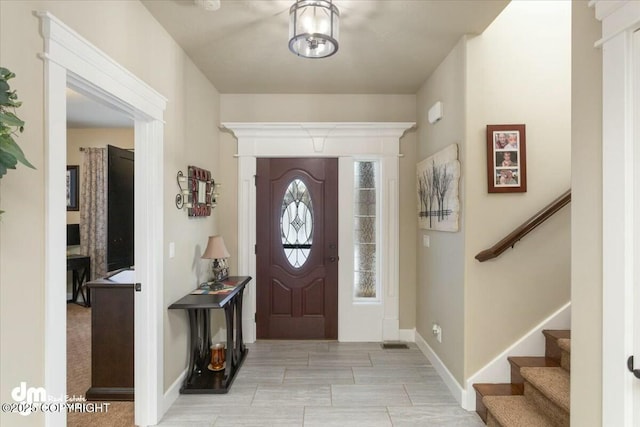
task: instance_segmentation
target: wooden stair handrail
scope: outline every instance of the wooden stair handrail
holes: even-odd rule
[[[475,257],[478,261],[483,262],[497,257],[510,247],[514,247],[515,244],[530,232],[549,218],[565,206],[571,202],[571,190],[569,189],[564,193],[544,208],[531,217],[501,240],[495,244],[490,248],[484,250],[478,253]]]

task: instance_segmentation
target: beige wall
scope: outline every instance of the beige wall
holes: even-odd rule
[[[570,187],[571,171],[571,98],[570,1],[548,2],[511,2],[481,36],[470,39],[467,48],[467,161],[463,173],[466,190],[465,278],[465,376],[469,377],[526,332],[570,300],[570,208],[565,208],[497,259],[482,263],[473,259],[476,254],[496,242]],[[526,123],[527,193],[487,194],[485,129],[487,124],[511,124]]]
[[[418,267],[416,301],[417,318],[416,327],[417,331],[437,354],[457,380],[462,383],[464,376],[464,245],[466,215],[464,199],[465,195],[464,174],[466,160],[465,133],[465,74],[466,38],[462,38],[417,93],[418,130],[417,162],[454,143],[458,145],[462,170],[459,188],[459,197],[461,201],[459,231],[454,233],[428,230],[419,230],[412,241],[416,248]],[[437,100],[443,102],[443,118],[435,124],[430,124],[427,119],[428,111]],[[431,332],[432,323],[438,323],[442,328],[442,343],[438,342]],[[411,207],[416,219],[417,198],[414,192]],[[430,248],[423,247],[423,235],[428,235],[430,240]],[[413,182],[416,178],[414,166]]]
[[[222,94],[221,99],[221,122],[413,122],[416,117],[414,95],[298,95]],[[400,159],[400,248],[400,328],[412,329],[415,324],[415,257],[413,253],[416,220],[414,214],[415,206],[415,132],[409,132],[401,139],[400,148],[404,157]],[[222,132],[221,137],[220,159],[222,188],[223,195],[220,200],[221,219],[220,226],[225,232],[225,240],[232,255],[230,262],[232,272],[237,269],[237,161],[233,156],[237,151],[237,141],[230,133]]]
[[[48,10],[168,99],[165,115],[164,178],[164,205],[156,207],[164,212],[164,307],[198,284],[202,264],[198,256],[208,236],[216,231],[216,216],[190,220],[184,211],[178,211],[173,204],[177,189],[174,174],[192,164],[209,169],[217,176],[219,94],[171,38],[139,2],[69,1],[1,1],[0,6],[0,63],[18,74],[12,83],[23,103],[18,115],[26,122],[25,131],[19,138],[20,145],[37,170],[21,167],[5,176],[0,183],[1,207],[7,211],[0,222],[0,345],[2,351],[2,363],[0,369],[0,402],[11,402],[10,390],[22,380],[33,386],[42,386],[44,382],[44,183],[45,176],[44,153],[44,64],[37,54],[43,51],[43,40],[39,31],[39,21],[33,14],[33,10]],[[164,389],[169,387],[186,366],[188,328],[185,313],[165,313]],[[2,413],[0,424],[13,426],[42,425],[41,414],[22,417]],[[169,260],[167,248],[169,242],[176,242],[176,257]]]
[[[571,411],[572,426],[601,426],[602,408],[602,163],[602,50],[593,46],[601,36],[601,24],[595,19],[593,9],[589,8],[586,1],[572,2],[572,153],[572,272],[572,344],[571,407],[580,409]]]
[[[82,188],[83,161],[84,157],[79,148],[92,147],[104,147],[111,145],[125,149],[129,149],[134,148],[134,128],[67,128],[67,165],[79,165],[79,188]],[[67,211],[67,224],[80,224],[80,211]]]

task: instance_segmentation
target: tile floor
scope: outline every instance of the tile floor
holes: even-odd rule
[[[337,426],[341,427],[354,426],[485,426],[475,412],[467,412],[459,406],[432,366],[415,344],[410,344],[410,349],[382,349],[379,343],[346,343],[310,341],[261,341],[247,345],[249,353],[228,394],[218,395],[181,395],[161,421],[160,426]]]

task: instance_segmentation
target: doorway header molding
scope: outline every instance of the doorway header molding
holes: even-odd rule
[[[259,156],[266,157],[279,156],[284,157],[306,155],[345,156],[365,154],[392,155],[398,155],[398,141],[409,129],[415,129],[416,122],[255,122],[251,123],[239,122],[227,122],[221,124],[221,130],[231,132],[238,140],[238,156]],[[291,143],[296,143],[297,150],[295,154],[291,150]]]

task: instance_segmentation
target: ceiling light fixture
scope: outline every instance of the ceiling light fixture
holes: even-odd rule
[[[338,51],[339,11],[337,7],[333,5],[332,0],[298,0],[290,8],[289,43],[289,49],[298,56],[309,58],[323,58],[331,56]]]
[[[207,11],[216,11],[220,8],[221,4],[220,5],[220,0],[194,0],[194,3],[199,7]]]

